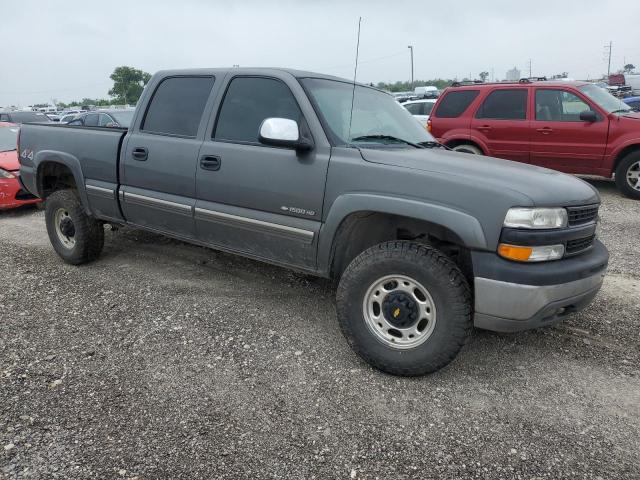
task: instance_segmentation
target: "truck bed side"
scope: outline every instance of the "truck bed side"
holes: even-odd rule
[[[72,177],[83,204],[92,215],[107,220],[123,220],[117,200],[118,178],[118,165],[120,148],[127,131],[126,129],[97,127],[79,127],[63,125],[22,124],[19,142],[19,151],[21,167],[21,178],[24,185],[30,192],[42,198],[46,198],[48,186],[46,178],[53,178],[49,172],[53,172],[68,171]]]

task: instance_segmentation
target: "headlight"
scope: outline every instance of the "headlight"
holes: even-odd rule
[[[507,213],[504,222],[505,227],[532,229],[551,229],[567,227],[567,211],[563,208],[511,208]]]
[[[0,178],[6,178],[8,179],[15,178],[14,174],[12,174],[12,173],[0,168]]]
[[[525,262],[538,262],[561,259],[564,254],[564,245],[560,244],[556,245],[540,246],[518,246],[506,244],[500,244],[498,248],[498,252],[501,256],[510,260]]]

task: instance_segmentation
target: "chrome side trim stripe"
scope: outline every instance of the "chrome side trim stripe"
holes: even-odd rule
[[[313,242],[314,236],[314,232],[284,225],[264,221],[246,217],[229,214],[196,207],[195,212],[196,219],[218,223],[254,231],[258,231],[299,241],[309,244]]]
[[[170,201],[141,195],[128,192],[122,192],[124,201],[127,203],[150,207],[185,215],[191,215],[192,209],[190,205],[183,204]]]
[[[109,197],[107,198],[113,199],[115,195],[113,194],[115,193],[113,189],[106,188],[88,184],[85,185],[86,188],[88,193],[96,194],[98,196]]]

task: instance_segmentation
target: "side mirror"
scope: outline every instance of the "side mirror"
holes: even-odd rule
[[[591,123],[596,122],[598,118],[596,113],[590,110],[586,110],[581,112],[579,117],[581,121],[589,122]]]
[[[259,130],[259,141],[264,144],[267,145],[291,148],[298,150],[309,150],[313,148],[313,144],[311,140],[307,138],[301,137],[299,127],[296,121],[290,119],[280,118],[267,118],[262,123]]]

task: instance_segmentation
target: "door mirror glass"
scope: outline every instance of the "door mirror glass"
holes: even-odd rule
[[[579,117],[581,121],[590,122],[596,122],[597,120],[597,115],[594,111],[588,110],[586,110],[581,112]]]
[[[300,135],[297,122],[293,120],[284,118],[267,118],[262,123],[259,130],[259,139],[261,143],[268,145],[281,146],[294,148],[298,147]]]

